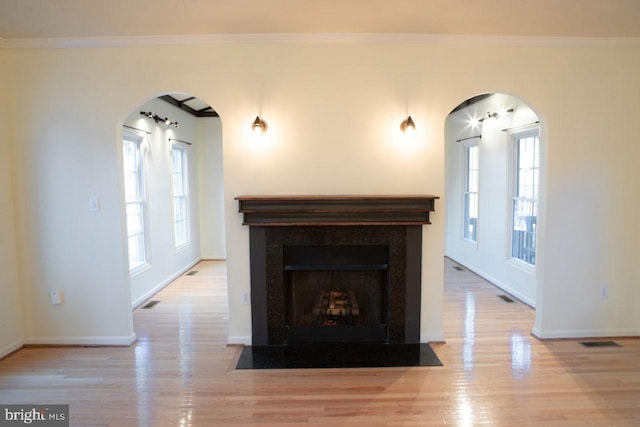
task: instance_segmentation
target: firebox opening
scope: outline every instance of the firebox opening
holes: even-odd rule
[[[388,279],[389,245],[339,245],[337,246],[285,246],[283,255],[286,293],[286,326],[288,343],[357,341],[376,342],[387,342],[388,334]]]

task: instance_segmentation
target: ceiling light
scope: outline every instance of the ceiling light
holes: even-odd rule
[[[479,123],[487,119],[493,118],[495,119],[499,119],[502,117],[506,116],[507,113],[513,113],[515,109],[511,108],[507,109],[503,108],[496,112],[487,112],[486,117],[485,117],[478,119]]]
[[[468,122],[471,127],[478,127],[483,119],[480,119],[474,116],[475,117],[471,117]]]
[[[158,115],[151,112],[140,111],[140,114],[146,117],[155,121],[155,123],[161,123],[161,122],[168,126],[174,126],[177,128],[179,127],[178,122],[173,122],[167,117],[162,118]]]

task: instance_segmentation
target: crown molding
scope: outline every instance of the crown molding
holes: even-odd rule
[[[99,48],[150,46],[201,45],[234,44],[300,44],[315,43],[382,44],[420,44],[466,46],[505,46],[623,48],[640,48],[640,37],[564,37],[528,36],[491,36],[469,35],[357,33],[343,34],[321,34],[281,33],[279,34],[222,34],[200,35],[152,36],[67,38],[25,39],[0,39],[0,49],[54,49]]]

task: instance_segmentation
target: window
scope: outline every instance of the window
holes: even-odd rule
[[[123,136],[123,155],[125,198],[127,225],[129,268],[132,271],[148,263],[147,254],[147,248],[145,232],[145,201],[143,159],[141,147],[142,139],[143,138],[126,133]]]
[[[539,153],[539,133],[537,129],[528,131],[512,134],[512,140],[515,144],[515,181],[512,205],[512,226],[511,257],[533,266],[536,260],[536,235],[538,208],[539,178],[539,168],[540,164]]]
[[[477,242],[478,210],[479,171],[479,148],[477,143],[465,145],[464,152],[464,194],[463,227],[463,238],[472,242]]]
[[[186,163],[186,150],[182,147],[174,146],[171,151],[172,155],[173,198],[174,210],[174,232],[175,246],[179,247],[188,243],[188,230],[187,207],[187,186]]]

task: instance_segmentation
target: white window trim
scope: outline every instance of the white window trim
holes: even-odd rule
[[[130,277],[133,277],[151,268],[151,264],[148,259],[146,262],[139,265],[133,269],[130,270]]]
[[[536,276],[539,255],[538,238],[538,226],[536,229],[536,264],[531,264],[521,260],[512,256],[513,232],[513,202],[516,192],[518,164],[518,152],[517,141],[522,138],[533,136],[538,136],[538,153],[539,157],[538,180],[539,185],[537,202],[539,208],[541,196],[541,172],[543,167],[542,162],[542,141],[540,133],[540,127],[538,123],[520,127],[516,129],[507,131],[509,148],[508,187],[506,205],[507,219],[507,238],[505,243],[506,263],[513,267],[518,269],[525,273]]]
[[[130,277],[137,275],[151,267],[151,257],[150,252],[149,237],[148,233],[149,229],[148,225],[147,204],[146,194],[147,194],[145,171],[144,149],[143,151],[144,137],[129,131],[123,131],[122,139],[124,143],[125,140],[138,144],[139,148],[140,162],[140,168],[139,173],[142,178],[141,188],[140,189],[143,197],[141,201],[143,210],[143,239],[144,245],[145,261],[133,268],[129,268]],[[128,254],[128,246],[129,234],[128,227],[126,227],[127,253]],[[127,202],[125,198],[124,202],[125,206],[125,223],[126,221],[126,208]],[[127,257],[127,262],[130,266],[130,260],[128,255]]]
[[[479,222],[480,216],[480,207],[479,203],[480,187],[480,159],[479,138],[473,138],[465,141],[461,144],[461,170],[462,174],[461,185],[461,216],[460,220],[461,228],[460,238],[463,243],[477,249],[480,232]],[[467,192],[468,174],[468,150],[473,147],[478,147],[478,219],[476,225],[476,241],[472,240],[465,237],[465,196]]]
[[[178,144],[172,144],[170,148],[170,156],[172,168],[171,169],[171,187],[173,211],[172,223],[173,227],[173,237],[174,247],[176,251],[180,251],[190,246],[191,242],[190,224],[189,217],[189,187],[188,164],[188,149]],[[183,159],[182,170],[184,191],[185,209],[186,235],[186,241],[178,243],[176,237],[176,224],[175,199],[176,198],[174,185],[173,184],[173,153],[174,149],[182,152],[182,161]]]

